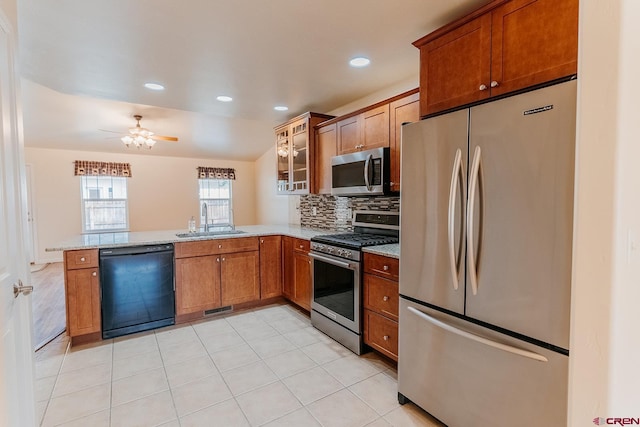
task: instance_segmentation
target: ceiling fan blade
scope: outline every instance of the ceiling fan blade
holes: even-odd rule
[[[118,131],[107,130],[103,129],[97,129],[100,131],[112,133],[115,133],[122,134],[122,132]]]
[[[167,136],[157,135],[153,135],[152,138],[157,140],[161,140],[168,141],[176,142],[179,140],[178,137]]]

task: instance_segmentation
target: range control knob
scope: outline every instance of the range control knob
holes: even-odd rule
[[[333,253],[334,252],[334,248],[332,247],[327,247],[326,251],[329,253]]]

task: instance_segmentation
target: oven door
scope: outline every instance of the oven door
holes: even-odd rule
[[[360,287],[360,263],[339,258],[328,255],[312,252],[308,254],[312,259],[312,309],[317,312],[347,328],[359,334],[361,333],[360,314],[360,300],[361,296]]]

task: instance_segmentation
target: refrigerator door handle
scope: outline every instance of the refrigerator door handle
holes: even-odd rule
[[[448,240],[450,264],[453,289],[457,291],[459,286],[458,277],[458,262],[455,251],[455,234],[454,230],[455,220],[455,199],[456,191],[459,185],[459,179],[461,174],[462,162],[462,154],[461,149],[457,149],[454,160],[451,179],[450,187],[448,211]]]
[[[413,307],[406,307],[413,314],[437,327],[454,334],[485,345],[494,348],[541,362],[548,362],[547,358],[540,354],[501,343],[476,335],[453,326],[439,320]]]
[[[371,191],[371,186],[369,176],[370,163],[374,155],[370,154],[366,158],[364,166],[364,177],[365,185],[368,191]]]
[[[478,289],[477,267],[476,262],[479,257],[480,247],[478,250],[478,255],[477,259],[474,251],[474,239],[475,235],[474,230],[474,212],[476,192],[478,184],[480,169],[481,150],[480,146],[476,146],[473,159],[471,166],[468,203],[467,208],[467,255],[469,274],[471,285],[473,295],[477,295]],[[483,185],[481,181],[479,185]]]

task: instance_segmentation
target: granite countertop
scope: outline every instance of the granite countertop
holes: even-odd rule
[[[46,248],[46,252],[85,249],[106,248],[162,244],[206,240],[264,236],[271,235],[283,235],[308,240],[316,236],[324,234],[334,234],[337,230],[317,229],[292,225],[252,225],[248,226],[239,226],[235,228],[243,233],[200,236],[193,236],[181,238],[176,236],[177,233],[185,233],[187,230],[171,230],[136,232],[120,232],[100,233],[77,235],[65,241],[54,247]],[[388,244],[363,248],[363,251],[395,258],[399,258],[399,244]]]
[[[365,252],[381,255],[397,259],[401,258],[400,257],[400,244],[387,244],[385,245],[371,246],[363,248],[362,251]]]

